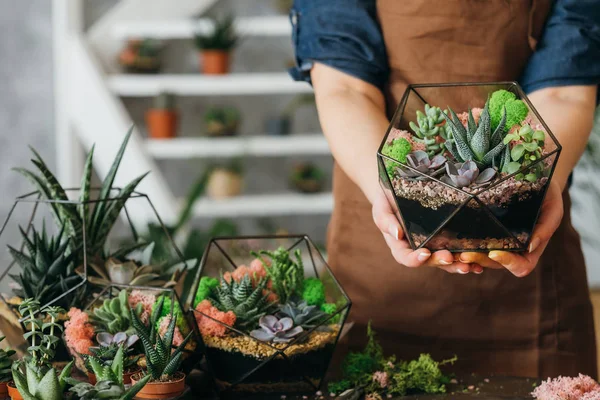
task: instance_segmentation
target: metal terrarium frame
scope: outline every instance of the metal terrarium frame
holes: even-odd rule
[[[392,118],[377,152],[380,183],[390,204],[396,213],[403,230],[407,233],[405,236],[414,250],[424,247],[427,243],[446,227],[451,220],[471,201],[475,201],[486,214],[497,226],[504,230],[506,234],[517,242],[524,245],[520,248],[510,250],[515,251],[525,251],[530,242],[531,237],[524,243],[514,236],[477,196],[493,188],[536,165],[542,164],[551,157],[555,157],[548,175],[548,182],[544,187],[541,194],[544,199],[555,169],[562,147],[517,82],[506,81],[502,82],[452,83],[426,84],[412,84],[408,86]],[[514,93],[526,104],[550,137],[556,148],[540,158],[534,164],[520,168],[519,170],[500,179],[488,186],[471,193],[450,185],[435,177],[427,175],[408,165],[386,155],[382,152],[391,131],[402,118],[411,93],[415,95],[425,104],[434,104],[425,100],[418,90],[425,88],[478,87],[486,86],[495,86]],[[386,168],[384,160],[399,165],[426,179],[447,187],[465,197],[464,201],[432,232],[418,245],[414,242],[412,235],[408,233],[404,217],[396,194],[393,189],[393,184]],[[452,252],[461,252],[465,251],[478,252],[487,252],[491,249],[448,249]],[[541,210],[540,206],[534,219],[533,228],[537,222]],[[392,200],[386,190],[391,191]]]
[[[218,242],[227,241],[292,239],[296,241],[285,249],[291,251],[302,243],[306,243],[312,267],[316,277],[320,277],[324,273],[319,273],[316,266],[315,257],[319,257],[326,272],[345,301],[345,304],[316,326],[296,337],[283,348],[278,348],[267,342],[259,341],[248,334],[196,310],[191,306],[188,313],[196,330],[196,336],[204,348],[206,347],[196,321],[195,314],[201,314],[203,318],[207,318],[225,328],[226,331],[231,331],[252,341],[258,342],[274,350],[273,354],[245,373],[225,389],[216,388],[221,392],[229,392],[234,391],[235,387],[243,383],[250,376],[279,356],[291,366],[291,360],[284,352],[292,345],[301,342],[316,330],[334,320],[339,319],[340,330],[337,334],[333,345],[336,349],[347,315],[352,304],[350,299],[336,278],[311,239],[306,235],[259,235],[255,236],[219,237],[211,239],[204,252],[201,264],[196,276],[194,288],[191,294],[195,294],[198,289],[203,270],[207,262],[211,245],[215,246],[228,261],[233,269],[239,267]],[[315,391],[319,389],[308,377],[302,374],[303,380]],[[323,371],[323,376],[319,383],[321,383],[332,360],[331,356]],[[209,359],[207,365],[214,376],[214,371]]]
[[[51,207],[54,204],[91,205],[102,203],[125,200],[123,211],[130,232],[136,243],[140,237],[136,228],[133,223],[129,213],[127,203],[133,199],[145,199],[160,226],[161,226],[170,246],[174,251],[177,258],[184,266],[184,270],[188,269],[187,261],[177,246],[149,197],[145,194],[140,192],[134,191],[131,196],[125,197],[112,197],[102,200],[91,199],[87,201],[71,200],[56,200],[43,198],[39,191],[34,191],[18,197],[17,197],[6,218],[0,230],[0,237],[4,233],[15,210],[19,204],[26,203],[34,203],[31,215],[28,219],[27,226],[24,230],[27,235],[30,232],[37,212],[40,204],[45,204]],[[47,303],[41,305],[41,310],[72,294],[78,290],[90,284],[88,278],[88,262],[86,228],[86,222],[84,217],[82,220],[82,248],[78,251],[82,251],[82,262],[84,272],[81,281],[66,291]],[[22,319],[13,305],[9,303],[4,294],[0,292],[0,299],[9,310],[22,322]],[[0,276],[0,282],[6,278],[13,267],[15,267],[16,261],[12,260]],[[149,290],[171,290],[167,288],[159,288],[151,286],[139,286],[123,285],[129,288]],[[69,188],[64,190],[68,193],[80,191],[80,188]],[[120,187],[113,187],[112,191],[121,191]],[[20,252],[25,248],[25,243],[21,243]],[[96,187],[90,191],[98,191],[101,189]],[[114,283],[106,287],[116,286]]]

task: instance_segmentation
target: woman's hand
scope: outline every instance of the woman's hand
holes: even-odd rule
[[[536,266],[538,261],[552,236],[560,224],[563,216],[563,210],[562,191],[559,184],[555,181],[551,181],[542,207],[540,216],[533,232],[528,251],[524,253],[518,253],[502,251],[492,251],[488,254],[471,252],[461,253],[459,257],[460,261],[467,263],[476,263],[484,267],[500,269],[505,268],[518,277],[524,277],[530,274]]]
[[[404,237],[404,233],[382,189],[378,189],[378,193],[373,199],[372,213],[375,223],[382,233],[393,256],[397,262],[409,268],[422,267],[436,267],[444,270],[450,273],[456,273],[465,274],[472,272],[479,274],[483,272],[483,268],[475,264],[470,265],[462,262],[455,262],[453,254],[446,250],[439,251],[432,253],[427,249],[423,248],[413,251],[409,243]]]

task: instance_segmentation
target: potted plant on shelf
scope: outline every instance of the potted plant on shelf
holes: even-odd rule
[[[118,59],[119,64],[124,68],[126,72],[133,73],[156,73],[160,71],[161,63],[160,54],[161,56],[161,43],[151,39],[136,40],[128,40],[126,45],[119,54]]]
[[[308,163],[304,163],[296,166],[293,170],[290,176],[290,185],[296,190],[302,193],[316,193],[321,191],[323,187],[325,179],[325,174],[323,170],[314,164]]]
[[[9,396],[14,400],[25,399],[29,400],[36,399],[62,399],[67,382],[66,378],[70,376],[73,363],[71,360],[59,373],[51,364],[54,358],[57,343],[60,341],[59,334],[62,328],[57,322],[58,316],[65,311],[58,307],[47,307],[40,311],[40,302],[33,299],[25,299],[18,308],[24,319],[23,324],[28,330],[23,336],[30,344],[27,350],[27,358],[15,362],[12,367],[13,382],[8,383]]]
[[[145,117],[150,139],[164,139],[173,138],[177,135],[178,120],[179,116],[175,106],[175,97],[170,93],[162,92],[155,98],[153,107],[146,112]]]
[[[216,199],[222,199],[237,196],[242,192],[243,186],[242,170],[241,163],[236,160],[228,166],[222,167],[216,167],[212,168],[207,184],[206,191],[209,198]]]
[[[233,107],[213,107],[208,110],[204,116],[204,120],[206,129],[206,135],[212,137],[233,136],[237,134],[241,118],[238,110]]]
[[[230,15],[220,19],[212,19],[213,27],[212,31],[207,34],[196,33],[195,38],[195,44],[200,53],[200,62],[203,74],[225,74],[229,72],[230,64],[230,55],[238,40],[238,37],[235,31],[233,16]]]
[[[94,368],[94,361],[102,368],[107,366],[112,368],[113,360],[117,357],[119,350],[123,353],[120,361],[121,365],[119,369],[122,373],[122,383],[127,384],[131,384],[131,376],[140,370],[138,363],[141,355],[136,355],[134,346],[139,339],[137,335],[133,334],[129,335],[125,332],[119,332],[113,335],[108,332],[99,332],[96,336],[97,346],[89,347],[90,355],[84,356],[87,373],[89,382],[94,385],[99,381],[98,377],[97,368]]]
[[[13,360],[11,358],[16,352],[10,349],[6,350],[4,349],[0,349],[0,399],[4,399],[9,397],[8,390],[8,383],[12,378],[12,373],[11,369],[13,364]],[[0,337],[0,343],[6,338],[4,336]]]
[[[431,250],[447,249],[451,251],[488,251],[493,250],[522,251],[526,250],[560,152],[561,147],[516,83],[415,85],[408,88],[394,117],[378,153],[381,184],[402,225],[413,248],[426,247]],[[452,105],[445,111],[424,101]]]
[[[282,136],[290,134],[293,117],[295,113],[301,106],[309,104],[314,104],[314,95],[310,94],[298,95],[289,103],[280,115],[271,117],[266,120],[266,130],[267,134],[275,136]]]
[[[307,237],[281,236],[264,237],[243,237],[231,239],[213,239],[207,249],[196,285],[193,312],[205,350],[205,355],[220,390],[229,394],[312,392],[318,390],[326,371],[350,305],[349,300],[331,273],[317,248]]]
[[[165,334],[161,337],[157,328],[159,323],[160,311],[163,307],[164,297],[162,297],[157,307],[152,313],[148,325],[144,324],[133,308],[131,309],[132,323],[143,344],[147,371],[132,376],[132,381],[135,385],[143,379],[150,378],[137,395],[141,398],[158,399],[174,398],[182,394],[185,389],[185,374],[179,370],[182,362],[184,348],[193,335],[191,331],[173,351],[176,323],[177,319],[172,312]]]

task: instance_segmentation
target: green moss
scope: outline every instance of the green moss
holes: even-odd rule
[[[180,304],[176,301],[174,304],[173,311],[177,321],[176,324],[183,336],[186,336],[189,330],[182,310]],[[156,329],[158,329],[160,325],[161,319],[171,314],[172,299],[171,299],[170,295],[163,294],[165,295],[161,295],[164,299],[163,306],[160,314],[156,324]],[[160,296],[159,296],[153,307],[153,312],[158,303],[160,300]]]
[[[523,101],[519,100],[513,100],[505,103],[506,111],[507,114],[506,129],[510,130],[514,125],[519,124],[526,118],[529,112],[529,108]]]
[[[406,162],[406,156],[412,151],[412,147],[409,141],[404,138],[398,138],[393,140],[391,144],[385,144],[382,150],[382,154],[386,155],[395,160],[399,161],[403,163]]]
[[[392,376],[389,392],[393,394],[404,395],[416,393],[426,393],[430,394],[445,393],[446,389],[445,385],[448,383],[448,378],[443,375],[439,367],[443,363],[439,363],[433,360],[429,354],[421,354],[418,359],[408,362],[404,362],[400,364],[399,371],[395,372]],[[456,358],[444,362],[454,362]]]
[[[320,307],[321,311],[325,312],[326,314],[331,315],[335,314],[337,310],[337,308],[336,304],[330,303],[323,303]],[[333,317],[330,321],[330,323],[334,324],[339,322],[341,317],[341,313]]]
[[[344,379],[336,382],[330,382],[328,385],[328,389],[329,393],[339,394],[353,387],[352,383],[348,380]]]
[[[516,94],[503,90],[498,90],[493,93],[489,101],[489,110],[491,118],[492,130],[495,130],[499,124],[502,117],[503,108],[506,108],[507,120],[505,127],[508,132],[514,125],[519,124],[525,119],[529,112],[527,105],[523,101],[516,99]]]
[[[319,307],[325,302],[325,289],[323,283],[317,278],[308,278],[304,280],[303,285],[302,298],[306,301],[308,305],[315,305]]]
[[[207,298],[211,292],[213,288],[217,287],[219,284],[218,278],[206,277],[202,277],[199,283],[199,286],[195,296],[194,303],[194,308],[201,302]]]

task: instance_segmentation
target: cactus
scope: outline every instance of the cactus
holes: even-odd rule
[[[424,109],[425,113],[418,111],[416,112],[417,118],[417,124],[411,121],[409,125],[417,137],[414,139],[424,144],[428,155],[433,156],[444,152],[445,145],[438,140],[438,136],[444,139],[448,139],[447,128],[443,125],[439,125],[444,122],[444,112],[438,107],[432,107],[426,103]]]
[[[469,161],[473,161],[480,170],[490,167],[498,167],[498,157],[502,152],[506,146],[503,141],[505,136],[504,129],[506,122],[506,112],[503,111],[501,120],[497,128],[492,132],[489,109],[489,100],[483,110],[480,117],[479,124],[475,123],[472,113],[469,109],[468,123],[466,129],[462,124],[458,117],[453,110],[449,109],[450,116],[443,114],[446,120],[448,128],[452,133],[453,142],[447,141],[445,144],[447,150],[458,162],[463,163]]]

